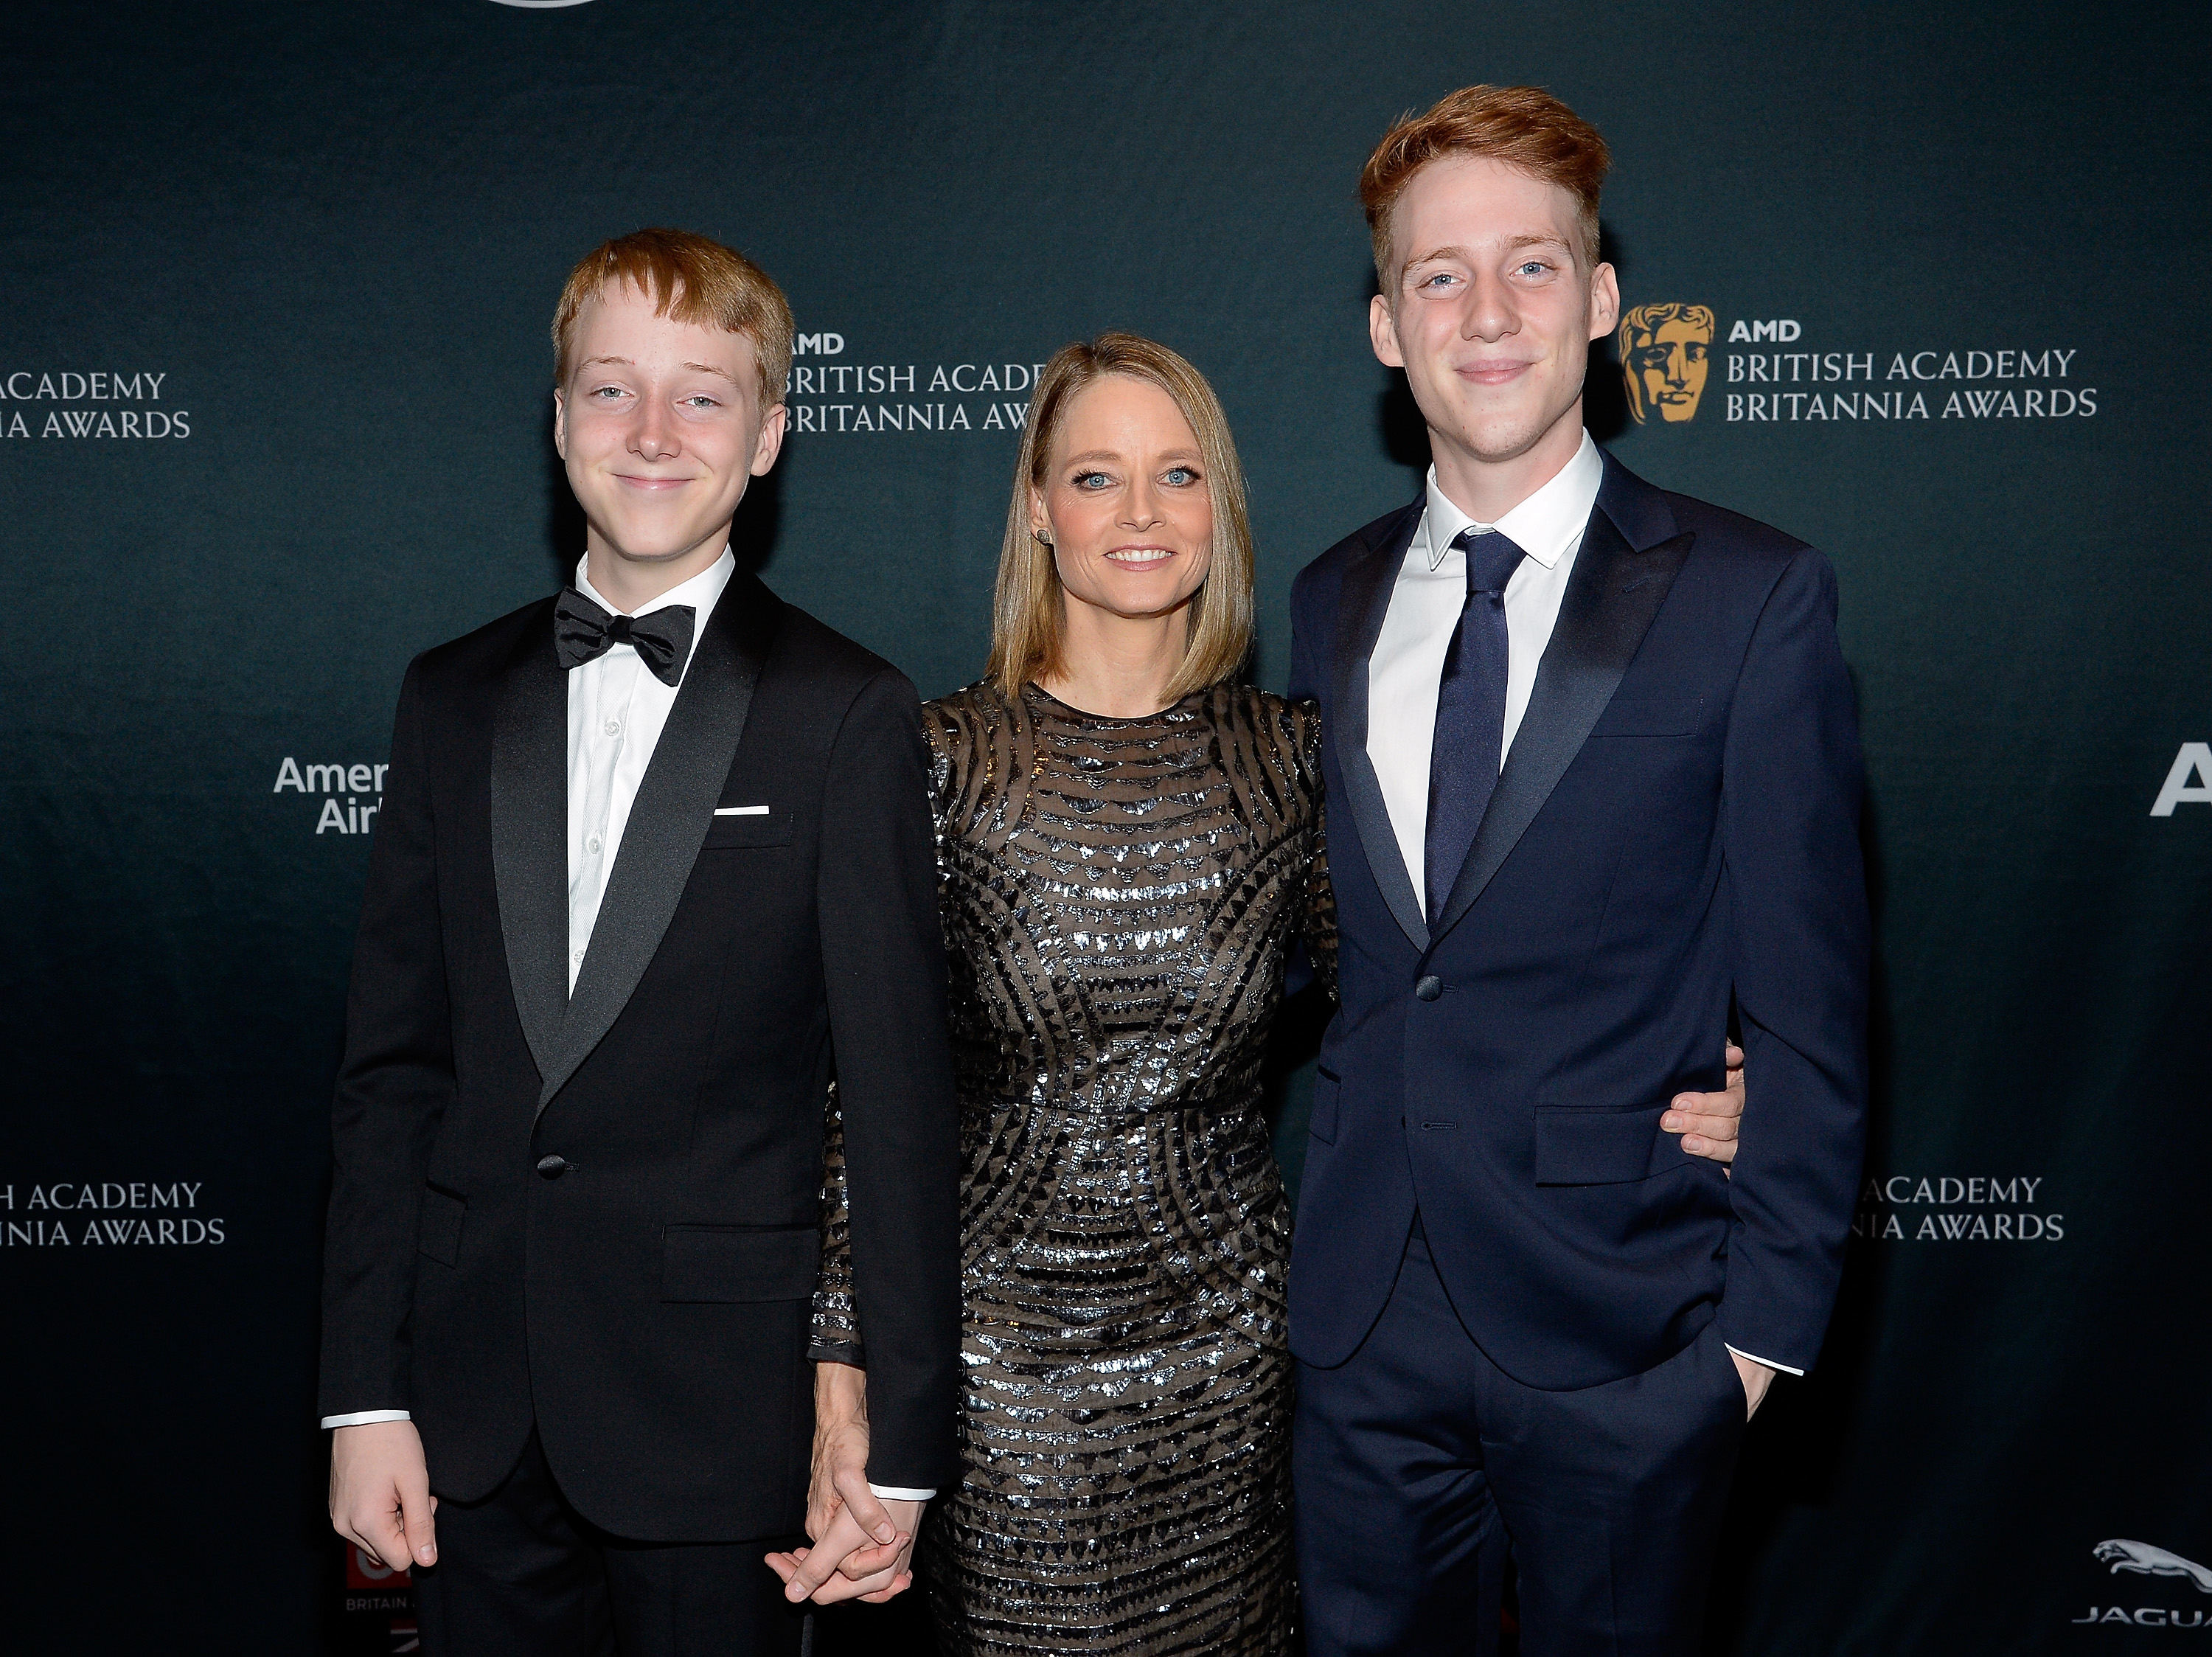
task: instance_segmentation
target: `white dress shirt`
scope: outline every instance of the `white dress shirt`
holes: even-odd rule
[[[1425,907],[1425,819],[1436,711],[1443,661],[1467,597],[1466,555],[1451,543],[1469,527],[1504,533],[1527,554],[1509,580],[1504,599],[1509,636],[1507,690],[1500,757],[1501,769],[1528,706],[1540,661],[1550,638],[1602,477],[1601,452],[1585,430],[1579,449],[1559,473],[1492,525],[1480,525],[1445,496],[1432,465],[1426,481],[1426,509],[1407,551],[1370,662],[1368,750],[1417,900]]]
[[[1417,900],[1425,907],[1425,818],[1437,704],[1443,660],[1466,598],[1465,555],[1450,543],[1468,527],[1504,533],[1526,553],[1504,594],[1509,637],[1507,691],[1500,755],[1501,769],[1528,704],[1540,661],[1547,646],[1602,479],[1602,457],[1587,430],[1575,455],[1557,475],[1490,526],[1473,521],[1443,493],[1432,465],[1426,479],[1426,509],[1405,555],[1370,664],[1368,750]],[[1788,1374],[1804,1372],[1729,1347],[1729,1351]]]
[[[603,897],[637,792],[680,687],[665,685],[647,669],[633,647],[617,643],[596,659],[568,672],[568,801],[567,849],[568,927],[568,973],[571,994],[585,957]],[[643,616],[672,606],[689,605],[695,609],[692,652],[734,570],[734,557],[726,547],[713,565],[632,613]],[[580,559],[574,581],[579,593],[611,614],[623,613],[592,587]]]

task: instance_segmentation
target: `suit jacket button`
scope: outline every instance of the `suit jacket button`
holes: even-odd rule
[[[549,1180],[558,1178],[572,1166],[565,1158],[557,1154],[549,1154],[538,1160],[535,1166],[541,1176]]]
[[[1441,978],[1434,975],[1426,975],[1419,979],[1414,988],[1416,996],[1425,1002],[1438,1000],[1444,990]]]

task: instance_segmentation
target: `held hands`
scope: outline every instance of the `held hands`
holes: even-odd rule
[[[1725,1045],[1726,1089],[1720,1093],[1686,1093],[1677,1095],[1659,1124],[1663,1130],[1680,1134],[1683,1152],[1729,1165],[1735,1157],[1740,1120],[1745,1107],[1744,1052],[1734,1042]]]
[[[816,1366],[817,1424],[806,1528],[813,1546],[765,1555],[766,1562],[785,1582],[787,1599],[826,1605],[852,1599],[882,1604],[911,1586],[910,1556],[925,1502],[878,1499],[866,1479],[869,1441],[866,1407],[866,1372],[842,1364],[823,1362]]]
[[[416,1428],[410,1421],[390,1421],[337,1428],[332,1434],[329,1513],[336,1532],[362,1547],[387,1569],[433,1565],[437,1558],[434,1520],[438,1501],[428,1490],[425,1455]]]

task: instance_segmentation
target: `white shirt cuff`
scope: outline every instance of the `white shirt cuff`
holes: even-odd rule
[[[1729,1345],[1726,1349],[1736,1355],[1762,1365],[1772,1370],[1802,1378],[1805,1373],[1803,1369],[1796,1368],[1763,1358]]]
[[[884,1486],[871,1483],[868,1489],[879,1499],[919,1502],[926,1502],[933,1498],[937,1493],[935,1489],[927,1489]]]
[[[322,1419],[319,1425],[325,1429],[379,1422],[411,1420],[410,1412],[404,1410],[382,1410],[331,1416]]]

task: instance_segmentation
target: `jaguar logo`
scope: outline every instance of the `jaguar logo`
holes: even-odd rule
[[[1699,304],[1664,302],[1635,306],[1624,315],[1619,330],[1619,347],[1630,413],[1638,424],[1645,423],[1655,411],[1662,422],[1673,423],[1693,420],[1709,375],[1711,350],[1717,333],[1717,317],[1711,308]]]
[[[2186,1578],[2201,1592],[2212,1595],[2212,1570],[2167,1550],[2136,1541],[2114,1538],[2099,1543],[2094,1550],[2095,1557],[2108,1563],[2113,1574],[2124,1571],[2149,1575]]]

